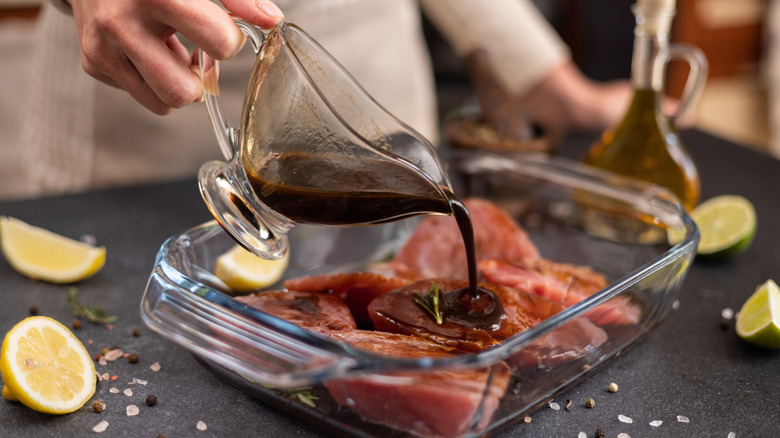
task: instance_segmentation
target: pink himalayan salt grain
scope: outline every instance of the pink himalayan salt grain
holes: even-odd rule
[[[127,416],[134,416],[138,415],[140,411],[138,407],[135,405],[128,405],[126,408],[126,412]]]
[[[120,349],[113,349],[106,353],[103,357],[104,357],[106,361],[114,361],[121,357],[125,353]]]
[[[93,427],[92,431],[96,433],[100,433],[104,432],[107,428],[109,424],[106,420],[103,420]]]

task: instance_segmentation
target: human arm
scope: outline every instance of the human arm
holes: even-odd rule
[[[201,84],[197,70],[196,53],[190,54],[175,34],[179,32],[215,59],[227,59],[235,55],[243,45],[244,37],[228,12],[209,0],[69,0],[79,38],[82,66],[88,74],[109,85],[124,89],[148,110],[161,115],[200,99],[201,95]],[[231,13],[263,28],[272,27],[283,18],[281,11],[268,0],[223,0],[222,4]]]
[[[577,130],[601,130],[617,122],[627,107],[631,94],[631,88],[628,80],[603,83],[588,79],[572,62],[569,49],[533,4],[527,0],[492,0],[488,1],[450,0],[443,2],[435,0],[423,0],[421,4],[426,15],[452,45],[455,51],[462,59],[467,60],[477,51],[484,51],[489,65],[479,69],[479,74],[491,76],[479,78],[504,92],[492,95],[493,104],[504,114],[509,114],[512,109],[548,129],[556,131]]]

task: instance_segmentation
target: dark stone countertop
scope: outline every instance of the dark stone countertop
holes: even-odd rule
[[[757,285],[772,277],[780,281],[780,257],[775,236],[780,232],[780,204],[777,189],[780,184],[780,160],[696,131],[682,135],[701,172],[704,199],[724,193],[742,194],[754,203],[760,220],[755,241],[746,253],[722,263],[694,262],[683,286],[678,306],[644,341],[553,400],[562,407],[556,411],[546,405],[530,415],[531,423],[521,422],[495,435],[499,437],[577,437],[581,431],[591,438],[599,427],[611,438],[625,432],[632,437],[726,437],[733,431],[736,437],[780,436],[780,419],[777,396],[780,391],[780,352],[760,350],[742,342],[734,332],[733,323],[724,329],[721,324],[721,310],[727,307],[737,311]],[[82,302],[103,307],[120,317],[111,331],[100,325],[85,323],[76,333],[94,356],[104,347],[117,346],[140,357],[135,365],[122,359],[96,368],[118,379],[99,382],[94,399],[106,403],[106,411],[95,415],[88,405],[73,414],[58,416],[39,414],[17,403],[0,400],[0,437],[93,436],[92,428],[102,420],[110,422],[104,436],[165,437],[219,436],[306,437],[323,436],[317,426],[287,415],[220,381],[196,361],[187,351],[151,332],[140,320],[139,304],[158,249],[167,237],[210,219],[194,180],[25,201],[0,203],[0,215],[9,215],[71,237],[92,234],[108,251],[106,267],[96,276],[77,285]],[[0,258],[0,332],[5,333],[36,305],[41,313],[69,325],[74,316],[66,300],[68,287],[31,281],[17,274]],[[567,139],[561,153],[578,159],[592,139],[583,137]],[[131,417],[125,416],[126,405],[137,404],[141,414]],[[157,395],[158,403],[151,408],[144,403],[148,394]],[[606,390],[611,381],[620,385],[615,394]],[[584,407],[586,398],[595,398],[595,408]],[[618,421],[619,414],[632,418],[633,424]],[[155,361],[162,365],[158,373],[149,368]],[[648,425],[653,420],[664,421],[658,428]],[[197,430],[199,420],[207,425],[206,431]],[[132,383],[134,378],[147,381],[147,385]],[[686,416],[690,422],[678,422],[678,416]],[[133,329],[140,329],[140,337],[132,336]],[[132,388],[131,397],[120,392]],[[563,408],[571,400],[570,411]]]

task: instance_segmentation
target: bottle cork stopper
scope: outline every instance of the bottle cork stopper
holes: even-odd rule
[[[676,0],[637,0],[637,6],[643,10],[646,13],[674,12],[676,8]]]
[[[635,7],[635,13],[641,13],[643,18],[637,21],[637,30],[644,33],[657,34],[668,34],[671,26],[672,19],[676,12],[676,0],[637,0]]]

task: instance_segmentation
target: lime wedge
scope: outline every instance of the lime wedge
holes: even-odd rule
[[[759,286],[756,290],[746,301],[737,316],[736,325],[736,331],[739,337],[750,343],[760,347],[776,349],[780,347],[780,287],[771,279]]]
[[[742,252],[750,246],[756,231],[757,221],[755,209],[749,200],[739,195],[721,195],[710,199],[695,207],[690,215],[699,228],[700,240],[697,251],[698,255],[707,258],[723,258],[732,256]],[[681,230],[669,230],[669,240],[671,244],[679,243],[683,236]]]

